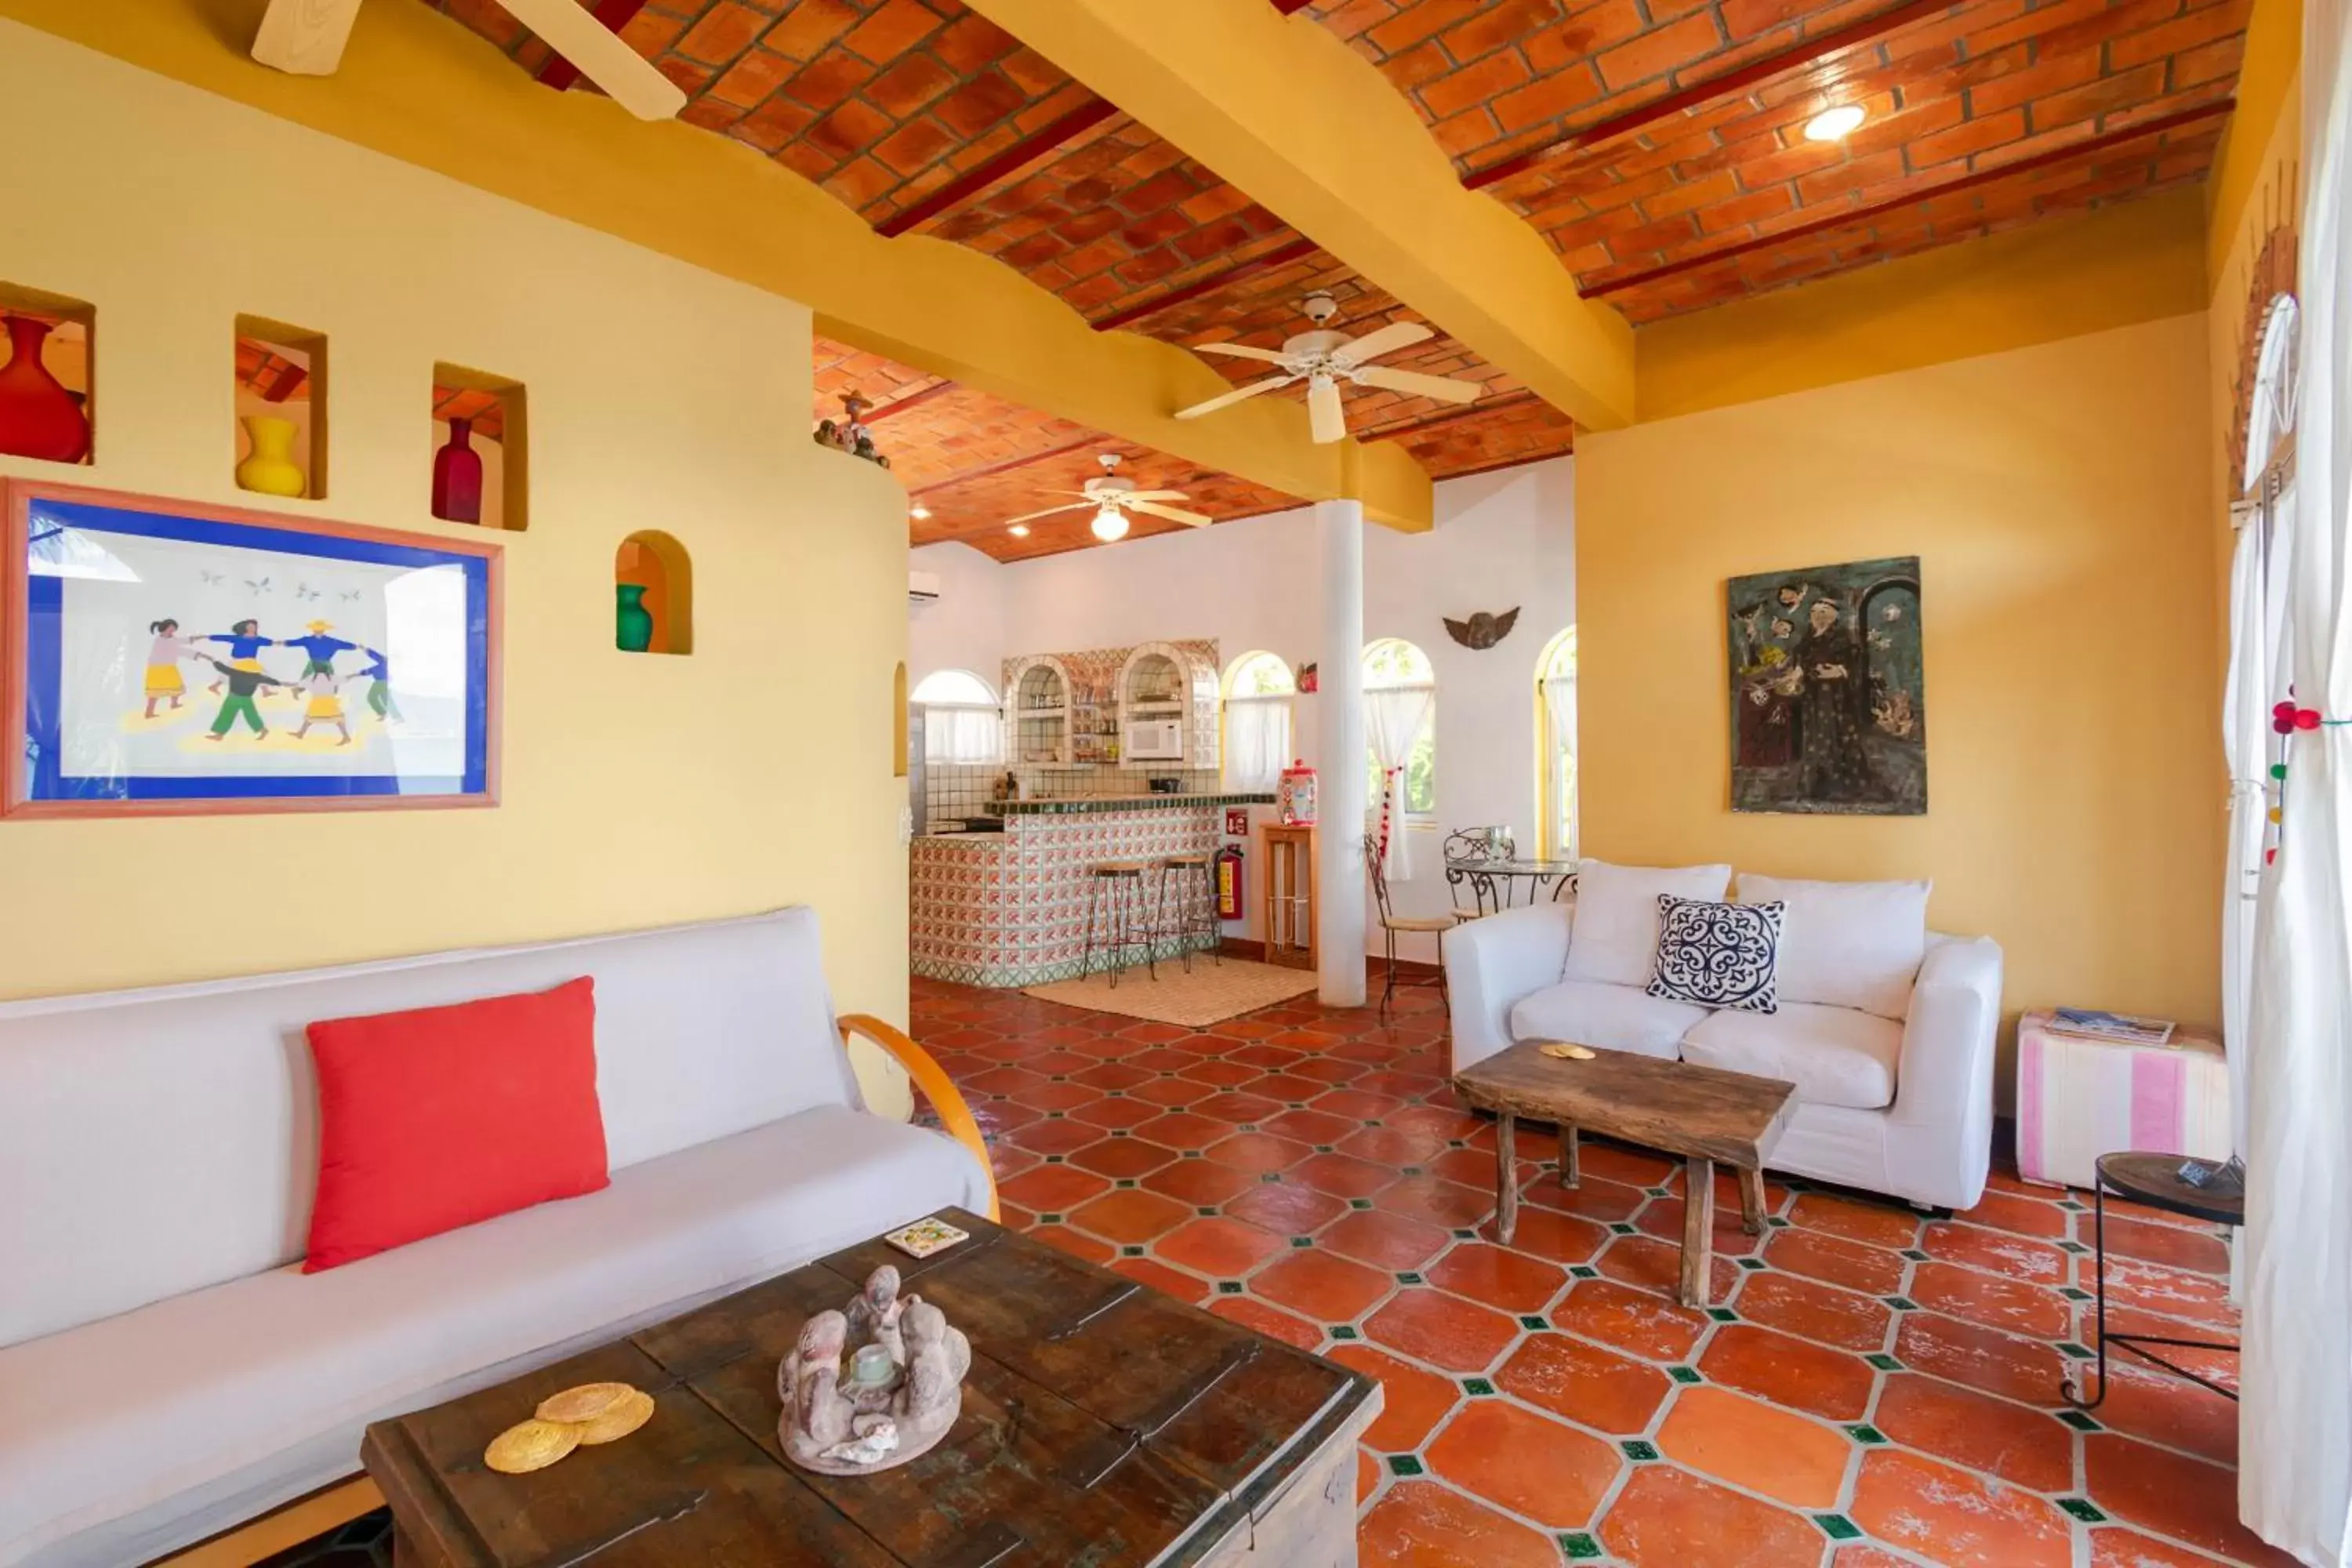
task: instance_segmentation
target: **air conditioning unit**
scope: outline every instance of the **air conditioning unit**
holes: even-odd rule
[[[935,603],[941,597],[941,581],[937,574],[916,571],[909,571],[908,601],[911,605],[919,606]]]

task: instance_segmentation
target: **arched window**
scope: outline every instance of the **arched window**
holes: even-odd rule
[[[1546,648],[1537,671],[1538,776],[1542,811],[1542,849],[1546,855],[1572,858],[1577,851],[1576,812],[1576,712],[1577,632],[1573,626],[1561,632]]]
[[[928,763],[997,764],[1004,761],[1003,722],[994,690],[979,676],[962,669],[944,669],[927,676],[916,688],[909,700],[925,708],[924,755]]]
[[[1434,814],[1434,675],[1423,650],[1405,640],[1391,638],[1372,642],[1363,655],[1365,716],[1370,770],[1369,795],[1376,816],[1384,796],[1385,781],[1393,775],[1397,786],[1391,811],[1406,818],[1427,817]]]
[[[1226,672],[1223,689],[1223,749],[1224,788],[1236,793],[1272,791],[1293,756],[1292,697],[1296,687],[1287,663],[1270,652],[1254,651],[1236,658]]]

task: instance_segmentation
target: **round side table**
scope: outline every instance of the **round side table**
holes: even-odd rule
[[[2238,1352],[2238,1343],[2108,1331],[2105,1277],[2104,1199],[2109,1190],[2137,1204],[2224,1226],[2242,1226],[2244,1221],[2243,1185],[2235,1183],[2221,1188],[2193,1186],[2180,1174],[2184,1164],[2219,1172],[2213,1163],[2163,1152],[2126,1152],[2105,1154],[2096,1161],[2097,1179],[2094,1187],[2098,1381],[2097,1396],[2084,1399],[2074,1377],[2062,1383],[2061,1396],[2072,1407],[2088,1412],[2103,1403],[2110,1388],[2107,1360],[2111,1345],[2236,1402],[2236,1393],[2145,1346]]]

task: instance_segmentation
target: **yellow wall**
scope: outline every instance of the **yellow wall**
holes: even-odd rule
[[[892,768],[890,679],[906,644],[904,492],[884,471],[809,442],[811,313],[802,306],[121,64],[12,23],[0,22],[0,142],[41,152],[11,161],[0,279],[92,300],[100,312],[100,463],[79,470],[0,458],[0,470],[233,504],[253,501],[232,482],[231,322],[241,312],[303,322],[329,334],[332,353],[331,499],[271,509],[450,535],[470,531],[429,519],[431,367],[437,358],[492,369],[529,386],[534,501],[529,531],[507,534],[504,803],[498,809],[0,824],[0,996],[58,993],[638,926],[807,901],[820,910],[839,1004],[904,1019],[907,996],[906,882]],[[614,649],[613,571],[619,541],[647,525],[672,531],[693,553],[698,601],[691,657],[626,656]]]
[[[1649,864],[1719,860],[1769,873],[1835,879],[1933,878],[1932,922],[1940,930],[1993,934],[2007,950],[2006,1009],[2069,1002],[2204,1019],[2217,1016],[2221,811],[2203,318],[2194,314],[1592,435],[1580,441],[1577,467],[1581,805],[1586,853]],[[1930,807],[1925,817],[1867,819],[1731,814],[1724,580],[1748,573],[1910,553],[1922,558]]]

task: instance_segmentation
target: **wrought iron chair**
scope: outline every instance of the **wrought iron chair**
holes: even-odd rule
[[[1383,1014],[1390,1008],[1397,984],[1397,939],[1400,934],[1431,933],[1439,937],[1441,960],[1434,981],[1450,1005],[1443,964],[1443,934],[1460,923],[1460,917],[1414,917],[1396,915],[1392,908],[1377,838],[1368,834],[1362,840],[1368,875],[1375,901],[1383,939],[1387,979],[1379,1006]]]
[[[1466,885],[1474,897],[1472,906],[1454,905],[1456,920],[1472,920],[1500,910],[1507,902],[1507,888],[1477,868],[1483,862],[1511,859],[1516,853],[1515,839],[1507,827],[1486,826],[1451,831],[1444,841],[1442,851],[1449,887],[1457,889]]]

